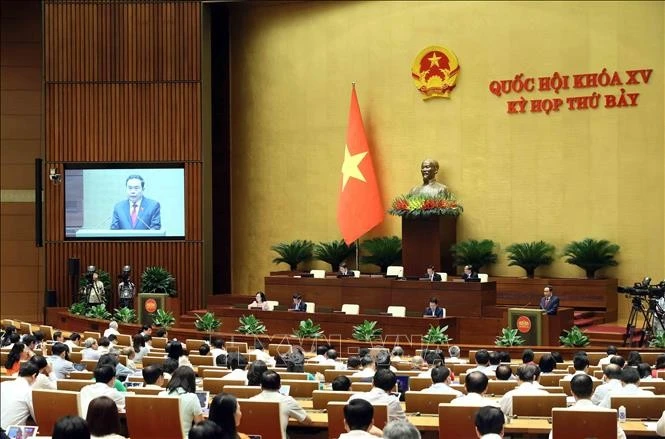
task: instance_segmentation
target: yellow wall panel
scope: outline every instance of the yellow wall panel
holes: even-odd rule
[[[648,274],[655,279],[665,278],[664,175],[664,2],[309,2],[275,6],[259,6],[232,10],[232,177],[234,292],[249,292],[263,287],[262,274],[276,268],[269,245],[293,239],[331,240],[339,237],[336,209],[352,81],[356,81],[359,100],[385,204],[419,182],[419,162],[430,155],[441,162],[440,178],[461,198],[466,209],[459,222],[458,239],[490,238],[501,244],[499,262],[488,271],[496,275],[522,276],[523,270],[508,266],[502,250],[510,243],[540,239],[554,243],[559,251],[569,241],[589,237],[609,239],[621,245],[620,266],[603,272],[629,284]],[[551,114],[506,114],[506,102],[520,95],[496,97],[489,92],[488,83],[522,73],[530,77],[598,72],[602,70],[654,69],[648,85],[631,86],[629,92],[640,92],[637,108],[561,111]],[[419,51],[432,44],[443,45],[458,56],[462,71],[450,99],[422,100],[412,84],[410,66]],[[584,272],[559,260],[539,273],[547,276],[582,277]],[[400,234],[400,220],[388,216],[369,236]],[[618,94],[619,86],[594,89],[562,90],[561,97],[584,96],[594,91]],[[525,94],[527,99],[556,97],[551,91]]]

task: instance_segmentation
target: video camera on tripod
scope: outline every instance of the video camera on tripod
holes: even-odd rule
[[[634,335],[637,335],[638,316],[644,317],[640,335],[639,346],[641,346],[655,334],[654,328],[662,330],[665,326],[663,319],[665,315],[665,280],[655,285],[651,285],[651,278],[647,276],[640,282],[634,283],[633,287],[618,286],[617,292],[632,298],[632,306],[626,327],[626,332],[624,336],[624,345],[632,344]]]

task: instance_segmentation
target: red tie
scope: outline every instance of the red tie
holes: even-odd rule
[[[132,206],[132,210],[130,215],[132,223],[132,227],[135,227],[137,222],[138,217],[137,214],[137,205],[135,202]]]

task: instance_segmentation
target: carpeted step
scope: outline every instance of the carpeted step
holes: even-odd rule
[[[574,318],[575,320],[580,319],[593,317],[596,313],[595,311],[591,310],[576,310],[574,313]]]

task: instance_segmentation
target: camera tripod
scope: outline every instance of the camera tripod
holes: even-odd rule
[[[638,316],[642,315],[644,319],[641,329],[641,333],[638,346],[642,347],[645,341],[651,338],[654,333],[652,322],[654,318],[657,318],[661,324],[663,323],[661,319],[655,312],[655,301],[649,299],[649,306],[645,307],[641,297],[632,297],[632,306],[626,327],[626,331],[624,335],[624,346],[633,346],[633,338],[637,328]]]

